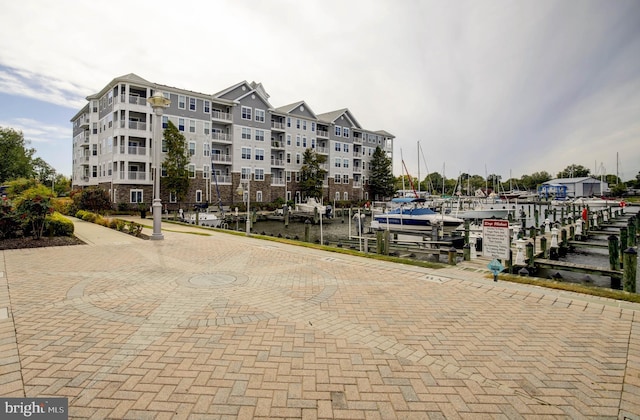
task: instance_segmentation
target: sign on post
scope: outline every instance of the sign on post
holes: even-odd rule
[[[482,240],[483,256],[488,257],[507,260],[510,255],[510,243],[509,222],[506,220],[501,220],[485,219],[483,222],[483,233]]]

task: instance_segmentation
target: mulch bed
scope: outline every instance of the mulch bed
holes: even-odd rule
[[[32,248],[49,247],[60,246],[81,245],[86,244],[76,237],[70,237],[65,236],[61,237],[43,237],[36,240],[31,237],[23,238],[18,238],[4,239],[0,240],[0,250],[2,250]]]

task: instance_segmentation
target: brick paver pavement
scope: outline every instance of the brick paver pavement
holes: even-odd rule
[[[70,418],[203,418],[301,418],[398,419],[411,418],[640,418],[640,305],[491,280],[473,266],[438,269],[424,269],[221,233],[202,236],[181,233],[182,228],[164,225],[165,241],[145,241],[77,220],[76,231],[89,245],[0,252],[0,395],[5,396],[56,396],[69,398]]]

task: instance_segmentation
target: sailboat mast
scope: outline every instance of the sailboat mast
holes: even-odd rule
[[[420,142],[418,139],[417,143],[418,159],[418,174],[417,172],[418,178],[418,192],[420,192],[420,187],[421,189],[420,182],[421,181],[420,174]]]

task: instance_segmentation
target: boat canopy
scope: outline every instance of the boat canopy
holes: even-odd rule
[[[402,204],[407,203],[425,203],[427,199],[421,198],[403,197],[399,197],[397,198],[393,198],[391,201],[394,203],[398,203]]]

